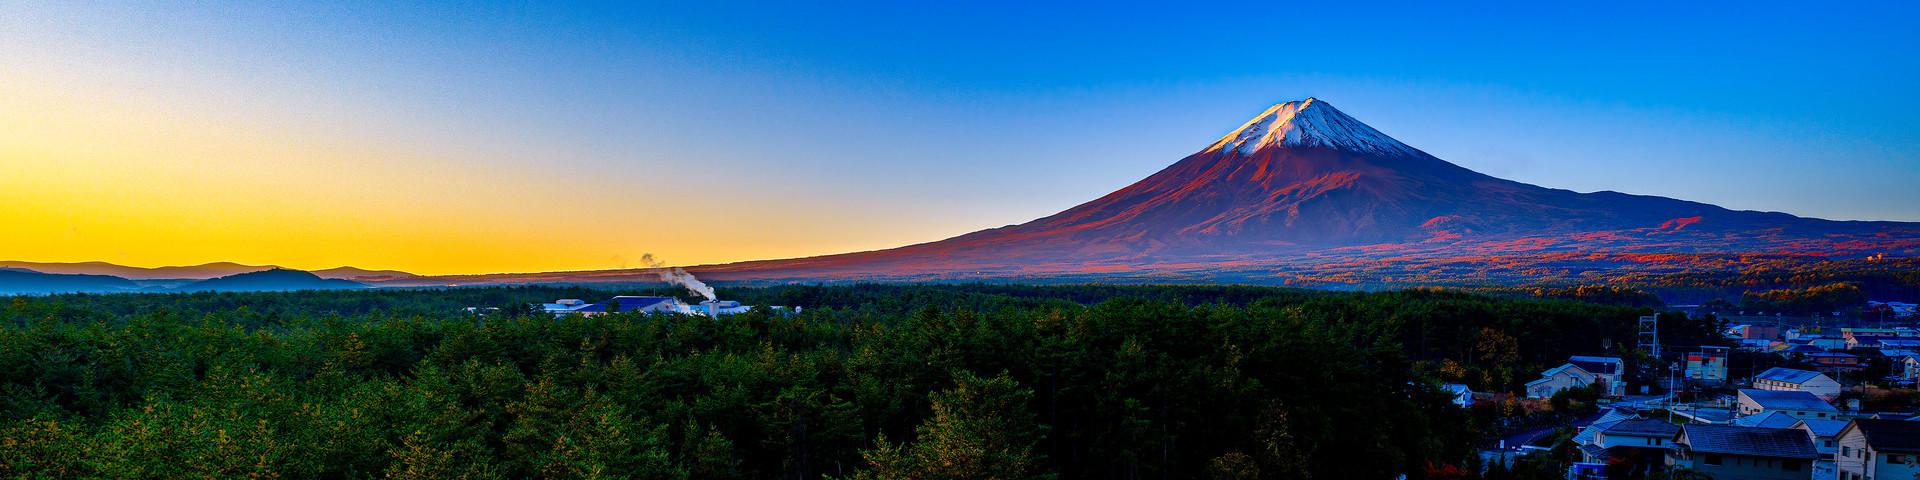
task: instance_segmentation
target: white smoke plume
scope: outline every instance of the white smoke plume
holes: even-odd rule
[[[718,300],[714,289],[698,279],[693,275],[679,267],[665,267],[663,262],[657,260],[650,252],[641,256],[641,262],[656,273],[663,282],[682,286],[692,292],[702,296],[710,301]]]

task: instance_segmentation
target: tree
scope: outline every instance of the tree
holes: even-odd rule
[[[1028,408],[1033,392],[1020,386],[1004,372],[992,378],[983,379],[970,372],[960,370],[954,374],[955,387],[931,395],[934,414],[916,429],[917,441],[905,446],[893,446],[882,436],[876,448],[865,453],[871,468],[855,475],[856,479],[903,479],[926,480],[962,479],[1044,479],[1052,476],[1041,472],[1041,456],[1032,451],[1043,435]]]

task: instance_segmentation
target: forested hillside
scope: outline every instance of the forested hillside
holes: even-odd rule
[[[1466,466],[1485,422],[1450,404],[1437,382],[1460,380],[1482,391],[1510,391],[1539,368],[1628,341],[1637,309],[1559,301],[1506,299],[1452,292],[1333,293],[1253,287],[1165,286],[859,286],[722,289],[721,296],[752,304],[805,306],[801,314],[753,313],[721,318],[627,315],[554,319],[519,307],[556,298],[601,298],[615,292],[543,287],[425,290],[14,297],[0,304],[0,476],[55,478],[797,478],[1360,478],[1425,477]],[[485,317],[464,312],[468,306],[505,308]]]

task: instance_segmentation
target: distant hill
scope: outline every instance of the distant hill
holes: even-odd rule
[[[347,280],[323,278],[311,272],[286,269],[272,269],[263,271],[243,273],[191,283],[175,289],[188,292],[207,291],[231,292],[236,291],[285,291],[308,290],[335,290],[368,288],[365,284]]]
[[[150,268],[126,266],[103,262],[76,262],[72,263],[50,262],[0,261],[0,267],[20,268],[44,273],[59,274],[74,274],[107,275],[135,280],[172,279],[192,279],[199,280],[215,278],[242,273],[262,271],[279,267],[249,265],[227,262],[218,262],[188,266],[171,266]]]
[[[0,294],[14,295],[21,294],[128,292],[140,289],[137,284],[124,278],[105,275],[43,273],[19,268],[0,268]]]
[[[424,277],[407,272],[394,270],[369,270],[346,266],[315,271],[311,272],[320,278],[347,280],[364,283],[385,283],[406,282],[419,280]]]
[[[205,280],[247,273],[287,268],[274,265],[250,265],[231,262],[215,262],[189,266],[141,267],[127,266],[104,262],[50,262],[0,261],[0,268],[19,268],[43,273],[66,274],[108,275],[133,280]],[[335,268],[312,271],[317,276],[327,279],[341,279],[364,283],[405,282],[418,280],[423,277],[407,272],[394,270],[373,270],[344,266]]]

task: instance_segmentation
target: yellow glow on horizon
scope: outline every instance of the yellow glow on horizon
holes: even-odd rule
[[[321,135],[299,135],[285,129],[125,95],[103,95],[17,77],[0,81],[0,225],[0,260],[51,262],[101,261],[147,267],[228,261],[314,270],[342,266],[439,274],[588,270],[636,266],[640,255],[651,252],[680,265],[825,254],[883,246],[846,241],[885,227],[856,232],[837,228],[793,229],[807,218],[788,211],[735,212],[736,222],[691,227],[683,212],[689,205],[657,205],[646,192],[543,177],[537,162],[478,161],[400,147],[372,145]]]

